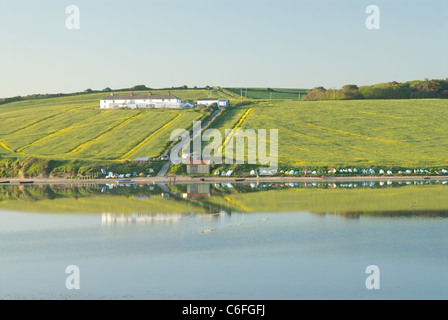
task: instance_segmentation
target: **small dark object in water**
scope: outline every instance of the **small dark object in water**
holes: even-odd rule
[[[21,181],[18,183],[23,184],[33,184],[33,181]]]
[[[245,179],[243,178],[242,179],[238,179],[234,180],[238,182],[239,181],[245,181]]]
[[[0,181],[0,184],[6,184],[10,183],[10,181]]]

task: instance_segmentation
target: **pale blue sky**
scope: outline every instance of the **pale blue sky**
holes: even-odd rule
[[[217,85],[231,87],[276,87],[311,88],[316,86],[337,87],[350,83],[363,85],[381,82],[441,78],[448,78],[448,0],[417,1],[413,0],[340,0],[221,0],[166,0],[162,1],[130,0],[126,1],[112,0],[20,0],[10,1],[0,0],[0,97],[38,93],[49,93],[81,91],[87,88],[102,89],[108,86],[114,89],[143,84],[155,88],[185,85],[192,86]],[[372,3],[380,8],[381,18],[380,30],[369,30],[365,27],[366,7]],[[67,5],[77,5],[80,10],[81,30],[68,30],[65,26]]]

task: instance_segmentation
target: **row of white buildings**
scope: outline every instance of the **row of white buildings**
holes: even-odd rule
[[[194,104],[190,102],[182,102],[181,99],[173,95],[169,92],[166,94],[152,94],[150,90],[147,94],[134,94],[132,91],[129,95],[125,94],[117,94],[111,93],[111,95],[100,100],[100,109],[119,109],[121,108],[134,109],[169,108],[189,108],[194,107]],[[216,99],[212,98],[207,98],[205,99],[198,99],[197,105],[203,105],[208,106],[216,102],[221,107],[225,107],[229,105],[229,100]]]

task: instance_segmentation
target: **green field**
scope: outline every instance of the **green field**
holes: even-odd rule
[[[237,96],[246,98],[251,99],[278,99],[301,100],[305,94],[306,96],[307,90],[305,89],[277,88],[270,88],[270,90],[267,88],[225,88],[225,90],[236,95]]]
[[[242,98],[228,89],[214,87],[209,90],[201,89],[172,90],[171,93],[185,100],[195,100],[208,96],[231,98],[232,106],[226,109],[208,128],[220,128],[224,139],[224,129],[279,129],[279,169],[345,167],[366,168],[370,167],[397,168],[437,168],[448,167],[448,101],[440,99],[398,100],[315,101],[244,99],[244,105],[238,105]],[[173,129],[180,128],[189,129],[194,120],[204,119],[205,114],[198,109],[182,110],[99,110],[99,100],[109,94],[105,92],[51,98],[26,100],[0,105],[0,157],[29,157],[58,160],[122,160],[145,156],[154,158],[161,155],[170,143],[169,138]],[[272,89],[294,95],[301,89]],[[156,93],[166,91],[151,90]],[[267,92],[264,88],[258,92]]]
[[[43,99],[28,100],[10,103],[0,106],[0,117],[2,124],[0,131],[0,156],[13,156],[22,157],[27,156],[57,159],[80,159],[113,160],[131,159],[143,156],[156,157],[162,154],[169,142],[169,137],[172,130],[178,128],[190,128],[193,121],[201,119],[205,114],[195,110],[99,110],[99,100],[109,93],[95,93],[90,94]],[[208,96],[208,90],[174,90],[170,92],[183,100],[194,100]],[[153,93],[162,93],[162,91],[152,90]]]
[[[231,129],[238,125],[242,129],[278,129],[279,145],[279,163],[282,168],[346,167],[350,166],[361,167],[382,166],[386,168],[405,167],[411,168],[448,166],[448,100],[428,99],[426,100],[381,100],[359,101],[285,101],[259,102],[245,106],[228,109],[215,124],[224,137],[224,129]],[[246,118],[241,122],[242,116],[251,108]]]

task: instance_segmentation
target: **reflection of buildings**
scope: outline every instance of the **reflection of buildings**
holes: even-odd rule
[[[122,214],[102,213],[102,225],[123,224],[151,223],[176,223],[180,222],[184,218],[198,218],[201,220],[216,220],[222,218],[226,215],[226,212],[222,211],[216,213],[193,214],[179,213],[165,213],[143,214],[133,213],[135,214]]]
[[[210,197],[211,184],[188,184],[187,187],[187,193],[183,193],[183,198],[190,199],[199,198]]]
[[[183,214],[163,214],[159,213],[155,214],[120,214],[102,213],[102,224],[128,223],[140,223],[163,222],[178,222],[181,218]]]

